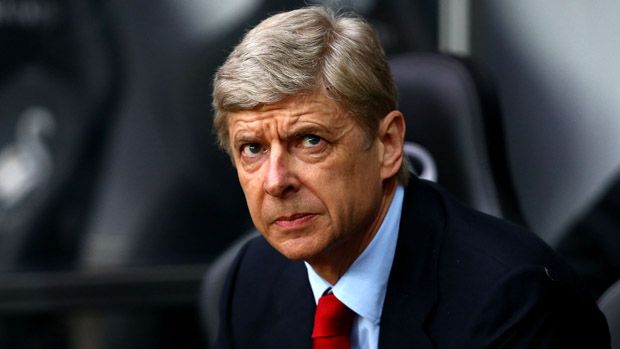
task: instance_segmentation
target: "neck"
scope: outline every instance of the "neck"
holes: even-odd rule
[[[327,252],[323,255],[308,261],[317,274],[333,286],[362,253],[374,238],[382,224],[388,210],[397,186],[397,182],[395,179],[388,182],[384,187],[382,197],[374,218],[368,228],[361,233],[354,236],[347,241],[345,241],[335,248]]]

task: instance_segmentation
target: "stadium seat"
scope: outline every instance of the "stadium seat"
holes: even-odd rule
[[[599,298],[598,303],[599,307],[607,319],[609,327],[611,340],[611,349],[620,349],[620,280],[616,282]]]

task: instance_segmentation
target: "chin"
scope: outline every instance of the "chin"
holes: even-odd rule
[[[315,240],[307,237],[298,238],[290,239],[280,243],[274,243],[268,240],[272,246],[288,259],[296,261],[301,260],[306,261],[311,259],[315,256],[321,253],[323,249],[318,246],[317,245]],[[309,241],[303,241],[305,240],[311,240]]]

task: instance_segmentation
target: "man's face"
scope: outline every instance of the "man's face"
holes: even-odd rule
[[[310,261],[336,255],[342,252],[351,253],[362,252],[349,250],[372,238],[382,218],[380,214],[384,195],[382,181],[387,176],[382,169],[383,144],[376,139],[369,139],[357,122],[334,101],[319,93],[310,96],[294,97],[249,111],[229,113],[228,129],[232,156],[248,205],[253,222],[272,246],[290,259]]]

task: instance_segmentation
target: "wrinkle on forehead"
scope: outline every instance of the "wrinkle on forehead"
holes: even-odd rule
[[[266,134],[273,134],[284,135],[297,124],[315,124],[320,127],[329,127],[332,132],[340,133],[344,132],[343,128],[348,128],[345,116],[347,113],[332,99],[321,94],[316,94],[305,96],[294,96],[272,104],[267,104],[251,110],[236,112],[230,115],[229,125],[230,139],[234,142],[234,137],[248,133],[254,136],[262,136]]]

